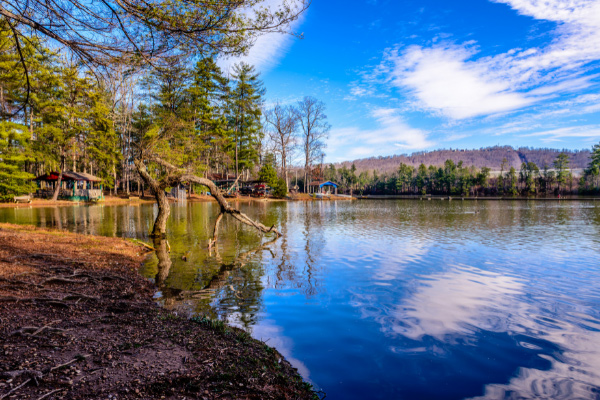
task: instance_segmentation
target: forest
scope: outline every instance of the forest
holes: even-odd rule
[[[294,152],[301,149],[307,172],[321,155],[328,127],[325,105],[314,97],[307,96],[293,105],[266,107],[264,99],[266,90],[255,67],[242,62],[233,66],[230,72],[224,74],[213,55],[201,58],[191,65],[177,58],[166,58],[160,68],[135,71],[122,66],[112,69],[109,76],[98,76],[74,60],[48,48],[33,36],[28,37],[19,50],[11,40],[8,29],[3,29],[0,38],[0,196],[6,201],[19,194],[35,192],[34,177],[53,171],[78,171],[95,175],[103,179],[104,188],[115,194],[144,190],[144,181],[134,162],[144,151],[159,154],[173,164],[184,166],[190,172],[203,177],[240,177],[241,181],[268,175],[269,170],[276,170],[283,178],[283,194],[287,193],[287,170]],[[150,174],[154,177],[161,175],[164,166],[155,165]],[[276,184],[280,179],[268,177],[269,183]],[[53,199],[58,199],[58,184]]]
[[[422,195],[493,196],[527,196],[577,194],[600,194],[600,144],[594,146],[589,156],[591,159],[581,175],[574,175],[569,153],[563,152],[558,153],[550,165],[545,164],[541,167],[534,162],[522,162],[518,169],[511,165],[506,158],[502,159],[498,172],[488,167],[478,168],[460,161],[456,163],[451,159],[447,159],[442,165],[426,165],[422,163],[416,167],[401,162],[392,172],[382,172],[376,169],[360,171],[353,162],[349,168],[344,164],[340,167],[333,164],[324,167],[322,173],[325,179],[337,182],[343,192],[355,194],[398,195]]]
[[[34,177],[56,171],[60,175],[51,199],[58,199],[63,171],[84,172],[100,177],[105,190],[115,194],[149,191],[166,208],[165,194],[171,187],[186,183],[191,191],[203,185],[209,187],[215,179],[232,177],[241,181],[259,179],[271,185],[278,196],[284,197],[290,189],[292,171],[301,190],[307,193],[309,184],[316,180],[335,180],[344,193],[483,195],[526,195],[598,192],[599,149],[576,151],[503,147],[499,146],[477,150],[441,150],[388,157],[372,158],[323,167],[325,144],[330,128],[325,103],[309,95],[294,104],[266,104],[264,87],[259,72],[251,65],[241,62],[224,72],[219,66],[218,59],[223,54],[243,54],[253,39],[225,26],[221,37],[210,30],[187,31],[165,32],[166,26],[152,28],[150,33],[167,42],[176,39],[169,51],[144,42],[145,52],[131,36],[131,32],[110,20],[111,29],[119,28],[121,41],[106,48],[69,30],[51,33],[5,10],[4,18],[0,20],[0,200],[9,201],[15,196],[36,191]],[[280,10],[279,14],[257,14],[254,20],[244,21],[246,31],[258,34],[280,29],[299,15],[305,8]],[[40,19],[52,11],[59,18],[60,10],[35,2]],[[183,24],[199,24],[185,9]],[[228,10],[218,8],[212,11],[223,13],[223,23],[231,16]],[[105,26],[87,27],[101,36]],[[572,169],[584,169],[582,176],[576,176]],[[176,23],[165,14],[165,24]],[[201,48],[189,49],[199,43]]]

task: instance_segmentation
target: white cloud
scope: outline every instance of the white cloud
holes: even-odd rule
[[[365,97],[363,96],[373,95],[374,93],[373,89],[365,86],[364,85],[360,85],[354,82],[350,86],[350,92],[351,96],[358,97]]]
[[[560,93],[582,90],[594,84],[593,80],[596,76],[585,76],[590,62],[600,59],[600,0],[493,0],[508,5],[519,13],[536,19],[556,22],[557,26],[553,32],[555,39],[548,44],[539,48],[515,49],[493,56],[476,58],[477,50],[472,42],[456,45],[447,43],[428,47],[412,46],[399,51],[388,52],[380,70],[386,73],[393,85],[405,90],[417,100],[421,108],[439,113],[455,120],[508,112],[521,109]]]
[[[272,68],[274,68],[287,53],[296,37],[290,34],[272,33],[268,33],[257,38],[254,44],[250,49],[247,55],[239,57],[221,58],[218,62],[219,66],[225,71],[229,71],[234,64],[242,62],[255,66],[258,71],[265,72]],[[284,4],[293,5],[297,7],[301,6],[302,1],[298,0],[265,0],[258,6],[268,8],[274,10],[281,8]],[[306,11],[299,16],[299,18],[290,25],[290,31],[295,32],[303,22]]]
[[[375,155],[388,155],[397,153],[400,149],[419,150],[432,147],[435,143],[429,140],[427,132],[410,126],[400,117],[398,109],[388,108],[379,108],[372,111],[371,116],[378,122],[379,128],[363,130],[356,127],[335,128],[331,131],[328,141],[328,148],[336,150],[336,154],[331,155],[335,162]]]
[[[580,89],[585,89],[591,85],[590,81],[599,76],[596,74],[573,79],[568,79],[553,85],[546,85],[533,89],[528,92],[529,95],[544,95],[555,94],[565,92],[571,92],[576,91]]]
[[[455,46],[441,46],[426,49],[418,46],[411,46],[402,54],[391,59],[395,67],[392,73],[392,81],[396,86],[409,88],[413,94],[425,108],[437,111],[453,119],[462,119],[482,115],[513,110],[531,104],[533,101],[518,93],[511,92],[509,83],[498,79],[490,79],[487,69],[479,64],[465,61],[472,55],[468,49]]]
[[[306,365],[301,361],[293,356],[294,343],[293,343],[292,339],[284,335],[283,330],[280,326],[276,325],[274,320],[263,318],[260,323],[252,326],[251,328],[253,337],[263,341],[268,342],[270,346],[276,348],[285,358],[289,362],[295,367],[304,379],[310,381],[310,372]],[[227,322],[243,329],[243,324],[233,316]]]
[[[585,126],[575,126],[543,131],[522,135],[524,137],[541,137],[543,141],[558,141],[562,139],[573,138],[579,138],[596,139],[600,138],[600,125],[587,125]]]
[[[462,333],[474,326],[480,329],[500,331],[504,328],[493,324],[498,324],[498,319],[494,318],[494,314],[498,314],[498,309],[510,309],[516,295],[522,290],[523,284],[514,278],[469,267],[462,267],[450,272],[430,277],[428,284],[422,286],[403,304],[396,309],[392,325],[383,327],[384,331],[389,331],[417,340],[426,335],[442,339],[448,334]]]

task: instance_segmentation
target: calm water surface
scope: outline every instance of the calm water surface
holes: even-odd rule
[[[422,399],[505,398],[600,399],[600,206],[593,202],[535,202],[357,201],[351,202],[279,203],[240,204],[240,209],[268,225],[276,224],[285,237],[259,248],[270,239],[225,217],[217,249],[209,253],[206,247],[218,209],[214,203],[196,203],[173,207],[168,236],[171,253],[152,255],[141,272],[158,284],[157,299],[166,307],[186,315],[204,314],[243,327],[284,354],[310,382],[327,393],[327,399]],[[85,233],[147,239],[155,209],[149,206],[101,206],[37,209],[0,209],[0,221],[59,227]]]

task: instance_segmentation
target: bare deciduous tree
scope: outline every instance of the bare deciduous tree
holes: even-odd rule
[[[297,139],[296,130],[298,123],[298,116],[296,110],[290,106],[281,106],[278,102],[274,107],[266,111],[264,115],[268,126],[267,132],[269,140],[273,146],[274,152],[279,155],[281,162],[282,175],[286,183],[286,190],[289,190],[288,163],[297,145]]]
[[[326,108],[324,103],[313,97],[307,96],[299,102],[297,107],[296,112],[301,129],[301,138],[300,143],[304,156],[305,165],[304,188],[305,194],[308,190],[309,171],[312,164],[322,156],[325,145],[324,141],[328,136],[330,125],[327,121],[327,117],[325,113]]]

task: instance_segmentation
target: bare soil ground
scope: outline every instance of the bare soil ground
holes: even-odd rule
[[[161,309],[152,300],[153,286],[136,272],[144,256],[140,247],[122,239],[89,236],[25,226],[0,224],[0,399],[297,399],[311,399],[318,398],[297,372],[277,351],[250,337],[246,332],[206,319],[187,320]]]
[[[77,204],[84,205],[90,203],[82,202],[78,202],[66,200],[59,200],[54,202],[50,200],[34,198],[31,203],[13,203],[15,202],[0,203],[0,208],[17,208],[40,207],[72,206]],[[100,202],[100,204],[111,205],[129,204],[150,203],[155,202],[154,198],[146,196],[147,197],[129,200],[130,199],[124,197],[106,196],[104,200]]]

